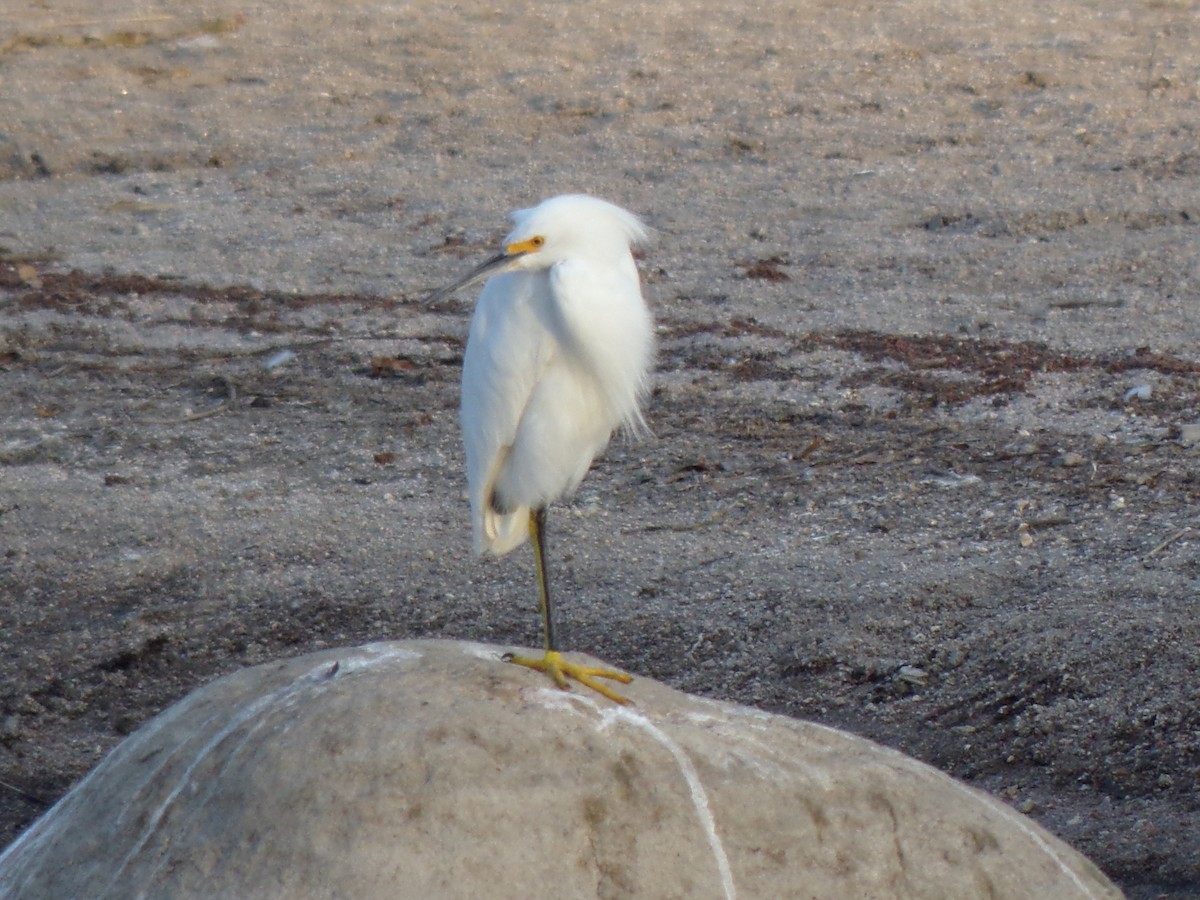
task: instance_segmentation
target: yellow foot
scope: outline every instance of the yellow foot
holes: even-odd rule
[[[613,680],[625,684],[632,682],[632,676],[613,670],[576,664],[566,661],[558,651],[547,651],[543,658],[522,657],[511,653],[504,655],[503,660],[549,674],[562,689],[568,690],[568,677],[594,690],[613,701],[623,705],[631,703],[629,699],[617,693],[596,679],[601,678]]]

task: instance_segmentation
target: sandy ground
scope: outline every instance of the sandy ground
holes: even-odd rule
[[[567,190],[597,193],[640,212],[659,234],[641,262],[661,336],[649,441],[615,443],[573,502],[550,514],[552,563],[570,644],[686,690],[839,725],[902,749],[1011,801],[1093,858],[1133,897],[1200,897],[1199,523],[1200,4],[1186,0],[1115,2],[714,3],[277,3],[15,0],[0,13],[0,820],[8,841],[135,726],[197,685],[248,663],[373,639],[446,636],[528,646],[539,641],[528,553],[488,563],[471,560],[456,422],[457,381],[471,299],[429,310],[414,301],[483,256],[506,229],[506,211]]]

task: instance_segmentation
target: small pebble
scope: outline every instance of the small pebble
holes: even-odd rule
[[[36,289],[42,288],[42,282],[36,268],[27,264],[18,264],[16,267],[16,272],[23,285]]]
[[[1185,446],[1194,446],[1200,443],[1200,423],[1193,423],[1180,426],[1179,432],[1179,442]]]

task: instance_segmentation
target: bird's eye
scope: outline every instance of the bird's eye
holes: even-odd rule
[[[544,237],[540,236],[535,236],[528,241],[532,247],[539,248],[544,245],[545,241]]]

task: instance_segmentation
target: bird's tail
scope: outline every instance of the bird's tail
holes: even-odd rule
[[[486,554],[501,556],[518,547],[528,539],[528,531],[530,511],[529,507],[521,507],[510,512],[500,513],[490,508],[485,508],[475,521],[475,552],[480,555]]]

